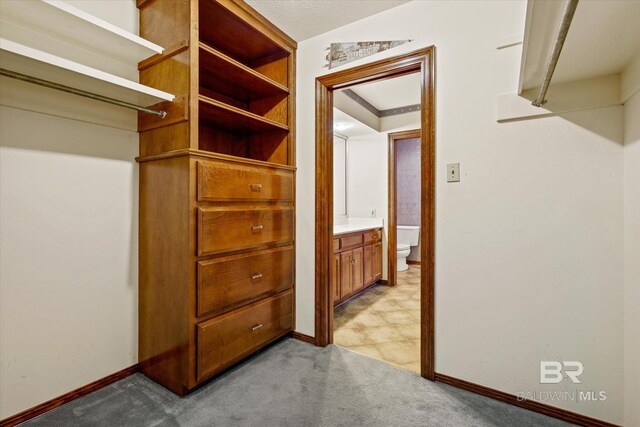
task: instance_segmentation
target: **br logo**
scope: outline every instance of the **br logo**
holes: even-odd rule
[[[540,361],[540,384],[556,384],[561,382],[563,378],[563,374],[567,376],[573,383],[581,383],[578,377],[583,373],[584,367],[582,363],[578,361]]]

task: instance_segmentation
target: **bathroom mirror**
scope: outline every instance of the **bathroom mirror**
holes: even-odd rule
[[[334,143],[333,158],[334,162],[333,167],[333,179],[334,211],[334,216],[347,216],[346,175],[347,142],[347,138],[340,135],[334,134]]]

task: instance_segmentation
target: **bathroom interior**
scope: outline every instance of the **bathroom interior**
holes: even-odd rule
[[[420,129],[420,82],[418,73],[403,76],[336,91],[334,95],[334,158],[333,171],[334,225],[332,280],[334,311],[334,343],[351,350],[420,373],[420,190],[420,137],[397,138],[394,142],[394,150],[389,150],[389,134],[407,134]],[[396,248],[389,248],[389,215],[394,213],[396,217]],[[394,174],[396,194],[395,200],[389,199],[390,162],[395,162]],[[395,283],[389,283],[389,256],[397,259]]]

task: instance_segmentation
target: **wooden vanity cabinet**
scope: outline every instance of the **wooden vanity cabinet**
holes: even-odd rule
[[[382,232],[381,228],[362,232],[350,233],[334,237],[333,247],[334,255],[331,276],[332,293],[335,305],[339,304],[363,291],[382,278],[382,244],[381,240]]]
[[[339,278],[340,298],[347,297],[353,293],[353,253],[351,250],[340,253],[340,273]]]
[[[331,283],[333,295],[333,301],[338,300],[342,297],[341,292],[340,280],[341,268],[340,270],[341,262],[341,253],[333,253],[333,261],[331,273]]]
[[[380,241],[371,245],[372,249],[372,281],[376,281],[382,278],[382,242]]]

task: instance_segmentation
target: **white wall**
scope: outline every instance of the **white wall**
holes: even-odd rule
[[[297,139],[298,145],[297,236],[314,235],[314,78],[329,71],[323,68],[323,51],[331,42],[354,40],[415,39],[412,43],[348,65],[353,66],[435,44],[436,50],[437,211],[436,216],[436,371],[511,393],[522,391],[606,390],[607,401],[547,403],[620,424],[623,411],[623,244],[622,107],[612,107],[539,120],[497,124],[494,105],[498,94],[516,92],[520,58],[520,46],[496,51],[499,41],[523,34],[525,2],[427,2],[415,1],[299,43],[298,55]],[[314,334],[314,239],[297,239],[297,331]],[[581,360],[586,367],[579,387],[566,383],[542,387],[539,383],[540,360]],[[449,162],[460,162],[462,182],[447,185],[444,165]]]
[[[137,113],[3,78],[0,82],[0,260],[0,420],[134,364],[137,360],[137,259],[138,171],[134,159],[138,152],[138,134],[130,129],[135,125]],[[137,34],[137,11],[134,0],[111,2],[78,2],[74,4]],[[102,120],[110,126],[91,123]]]
[[[624,106],[625,121],[624,176],[624,210],[625,264],[624,268],[625,280],[624,300],[625,304],[625,412],[625,426],[640,426],[640,276],[640,128],[640,91],[636,93]]]

